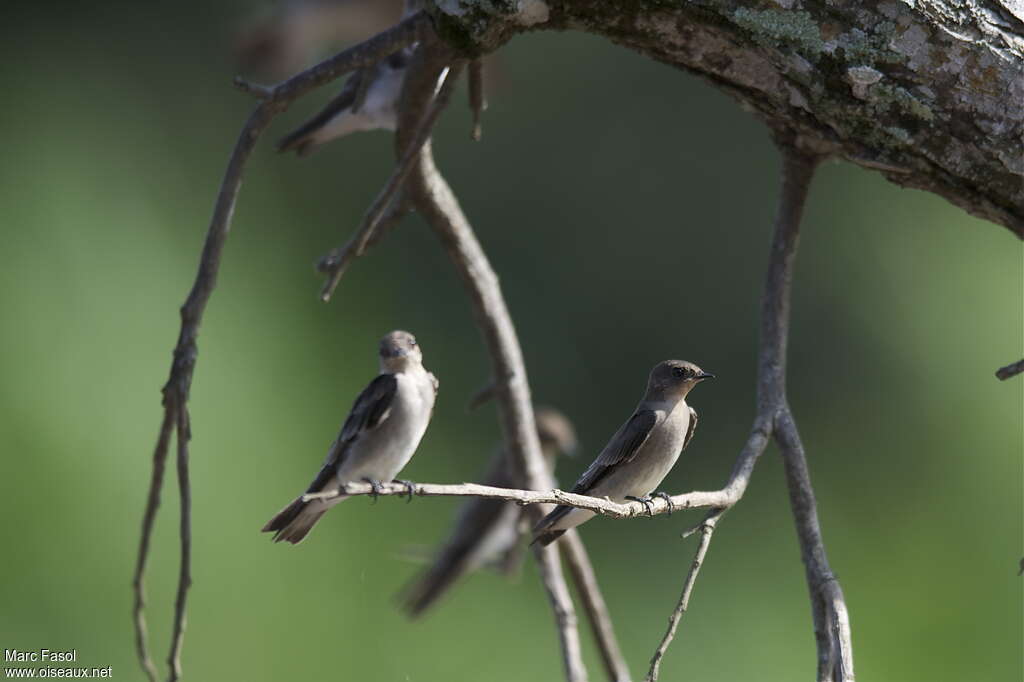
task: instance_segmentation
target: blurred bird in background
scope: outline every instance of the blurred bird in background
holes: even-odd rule
[[[430,565],[407,585],[400,595],[404,609],[410,617],[420,616],[427,610],[463,576],[483,566],[491,566],[508,576],[517,572],[523,556],[524,540],[529,531],[524,508],[513,502],[473,497],[461,506],[452,535],[437,552]],[[570,421],[560,412],[547,406],[536,409],[536,421],[542,452],[549,470],[553,472],[557,456],[574,454],[577,444],[575,432]],[[515,471],[504,451],[500,450],[494,455],[489,471],[480,483],[497,487],[524,489],[525,481]]]
[[[243,21],[234,41],[234,53],[238,68],[244,73],[267,79],[280,80],[289,77],[343,46],[363,40],[391,26],[402,16],[403,0],[279,0],[269,6],[265,6]]]
[[[331,52],[374,35],[421,9],[423,0],[279,0],[271,10],[263,10],[245,22],[236,39],[235,57],[242,72],[258,77],[280,80],[295,74]],[[324,143],[356,132],[378,130],[394,130],[397,124],[397,106],[413,46],[395,53],[373,66],[355,71],[346,81],[341,91],[324,106],[322,110],[279,141],[277,147],[280,152],[294,151],[300,156],[305,156]],[[482,82],[492,82],[497,73],[493,58],[484,59]],[[474,124],[473,138],[479,139],[479,121]]]
[[[277,149],[281,152],[294,151],[300,156],[307,155],[320,145],[353,132],[380,130],[395,130],[397,123],[397,107],[403,84],[411,50],[400,50],[373,67],[358,70],[346,82],[338,96],[334,98],[317,114],[278,142]]]

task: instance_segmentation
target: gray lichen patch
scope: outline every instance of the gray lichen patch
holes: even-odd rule
[[[870,98],[875,107],[882,108],[892,104],[904,112],[920,120],[929,122],[935,119],[933,111],[904,88],[899,86],[895,86],[885,83],[879,83],[871,88]]]
[[[852,94],[859,99],[865,100],[868,99],[868,88],[881,80],[883,76],[880,72],[873,68],[866,66],[855,66],[847,69],[845,77],[851,86]]]
[[[803,52],[814,55],[820,54],[825,48],[820,28],[809,13],[804,11],[791,11],[774,9],[756,10],[740,7],[734,11],[732,16],[737,25],[749,31],[757,43],[772,47],[778,47],[779,43],[790,44]]]

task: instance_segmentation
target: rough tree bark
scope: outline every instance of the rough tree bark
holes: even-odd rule
[[[816,140],[821,151],[879,171],[898,185],[923,189],[942,196],[971,213],[1005,226],[1024,239],[1024,5],[1018,0],[884,0],[869,3],[844,0],[635,0],[627,3],[608,0],[436,0],[427,6],[442,37],[470,56],[492,51],[522,31],[575,29],[597,34],[663,62],[706,78],[760,116],[770,127],[790,129],[806,140]]]

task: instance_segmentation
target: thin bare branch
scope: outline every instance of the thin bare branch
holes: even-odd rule
[[[172,410],[165,410],[153,458],[153,467],[146,506],[142,524],[140,545],[133,582],[134,596],[134,607],[133,611],[137,653],[140,663],[150,682],[156,682],[158,675],[155,665],[148,651],[146,622],[144,613],[145,605],[145,596],[144,577],[155,516],[160,503],[160,499],[170,438],[174,428],[175,416]]]
[[[707,552],[717,522],[723,511],[717,510],[708,515],[698,528],[701,533],[701,539],[688,573],[686,577],[681,595],[676,607],[670,617],[668,628],[652,658],[650,668],[646,678],[646,682],[656,682],[660,671],[661,661],[675,636],[680,621],[687,608],[694,584]]]
[[[1001,380],[1005,380],[1022,373],[1024,373],[1024,358],[1022,360],[1000,368],[995,372],[996,377]]]
[[[545,588],[556,622],[556,629],[563,658],[567,682],[587,682],[587,673],[583,663],[581,645],[578,632],[577,618],[571,597],[565,579],[557,551],[549,551],[550,547],[533,546],[533,550],[538,566],[540,576]]]
[[[565,558],[588,618],[594,638],[608,677],[611,682],[630,682],[630,673],[614,632],[613,622],[598,584],[596,575],[585,547],[576,529],[569,529],[558,542],[565,553]]]
[[[237,140],[222,181],[204,245],[196,278],[188,297],[181,309],[181,328],[175,349],[169,378],[163,389],[164,414],[154,455],[154,465],[143,522],[134,582],[135,596],[135,633],[140,664],[151,680],[157,677],[146,643],[146,623],[144,613],[144,577],[153,525],[158,511],[171,429],[181,423],[189,393],[196,359],[198,330],[209,298],[215,286],[223,246],[230,227],[234,208],[246,163],[261,133],[266,129],[278,109],[264,101],[250,115]],[[182,524],[187,523],[186,508],[182,508]],[[183,552],[183,575],[187,574],[185,563],[188,559]],[[183,608],[184,604],[179,584],[179,595]],[[178,425],[179,442],[182,433]]]
[[[466,406],[466,411],[471,412],[494,399],[496,390],[497,389],[493,381],[477,390],[470,398]]]
[[[264,100],[273,98],[273,88],[248,81],[240,76],[236,76],[233,81],[234,86],[239,90],[258,99]]]
[[[438,78],[439,88],[436,95],[418,122],[409,146],[401,157],[388,180],[367,211],[356,233],[346,245],[334,251],[338,254],[333,258],[326,256],[321,262],[332,262],[326,269],[327,279],[321,292],[321,300],[328,302],[350,262],[364,253],[385,213],[411,171],[418,154],[431,133],[436,120],[449,101],[462,66],[458,64],[442,71]]]
[[[379,243],[399,223],[408,215],[411,209],[403,197],[397,196],[391,202],[383,216],[378,220],[376,228],[365,244],[363,252]],[[339,268],[344,271],[355,257],[354,251],[355,241],[353,237],[343,247],[334,249],[319,260],[316,266],[318,272],[327,273]]]
[[[616,519],[665,514],[669,512],[669,504],[662,498],[656,498],[646,505],[639,502],[616,503],[606,498],[591,497],[555,489],[543,491],[502,488],[473,483],[449,484],[413,483],[413,494],[422,497],[479,497],[512,501],[522,505],[564,505],[591,511]],[[303,495],[303,501],[332,499],[341,496],[377,495],[382,496],[408,496],[410,490],[404,483],[390,482],[381,482],[376,492],[368,482],[348,482],[333,490]],[[705,508],[717,509],[729,506],[730,495],[723,491],[695,491],[670,497],[673,510]]]
[[[174,682],[180,679],[182,674],[181,657],[186,621],[186,609],[187,595],[192,583],[191,572],[191,490],[189,472],[189,454],[188,445],[191,436],[187,406],[182,403],[176,406],[177,419],[176,432],[177,454],[177,471],[180,501],[180,571],[175,606],[171,646],[168,657],[170,672],[169,681]]]
[[[539,489],[552,488],[551,477],[544,462],[536,429],[526,372],[518,339],[495,273],[452,191],[434,164],[430,144],[428,140],[422,147],[406,183],[407,192],[416,210],[436,232],[470,295],[476,319],[492,361],[493,375],[504,379],[498,387],[497,396],[506,450],[513,465],[518,467],[529,487]],[[396,152],[401,158],[415,145],[419,116],[431,100],[434,84],[443,68],[455,62],[450,50],[435,39],[424,37],[409,67],[404,85],[396,141]],[[557,547],[536,547],[534,552],[539,564],[541,576],[554,610],[567,681],[582,682],[587,679],[581,656],[574,608],[558,560]],[[535,516],[544,512],[538,507]]]
[[[852,643],[848,612],[842,590],[828,563],[816,510],[816,503],[803,446],[791,413],[787,406],[777,421],[775,436],[783,455],[791,506],[795,520],[812,606],[812,614],[818,653],[817,682],[854,682],[852,653]]]
[[[482,136],[481,113],[487,109],[487,104],[484,93],[484,77],[482,61],[478,59],[470,61],[468,71],[468,86],[469,102],[472,118],[471,140],[480,141]]]

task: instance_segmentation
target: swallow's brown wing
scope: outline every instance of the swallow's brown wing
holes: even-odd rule
[[[651,431],[658,421],[657,413],[651,410],[640,410],[635,413],[616,433],[602,452],[594,462],[583,474],[572,489],[573,493],[586,494],[610,473],[620,466],[633,460],[641,447],[649,438]]]
[[[397,389],[397,380],[394,374],[379,374],[358,396],[339,434],[330,449],[323,467],[306,492],[319,492],[331,479],[347,453],[349,446],[364,432],[375,428],[388,418]]]
[[[657,413],[650,410],[640,410],[635,413],[615,434],[595,461],[582,475],[570,492],[588,495],[596,485],[613,471],[634,459],[638,451],[650,436],[651,431],[658,421]],[[572,511],[573,507],[563,505],[559,505],[536,525],[534,530],[537,534],[533,541],[547,545],[565,531],[559,531],[546,535],[540,531],[553,525]]]
[[[362,70],[358,70],[347,80],[340,93],[330,101],[320,112],[296,129],[277,142],[277,151],[286,152],[294,149],[300,156],[306,154],[307,137],[325,125],[341,112],[350,107],[355,101],[364,74]]]

